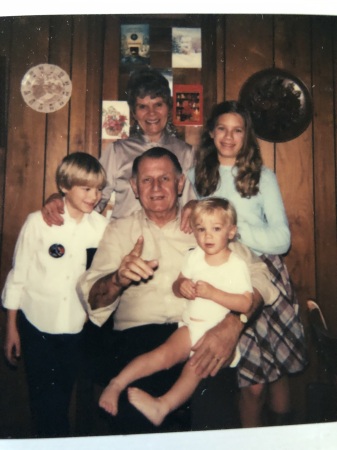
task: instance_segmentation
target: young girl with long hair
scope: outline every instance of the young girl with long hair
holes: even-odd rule
[[[267,392],[271,419],[273,425],[289,423],[290,399],[288,379],[287,375],[301,371],[306,365],[306,351],[303,330],[298,311],[298,302],[282,257],[289,250],[291,241],[289,226],[279,187],[274,172],[263,165],[261,154],[248,110],[237,101],[225,101],[215,106],[207,122],[201,145],[196,158],[196,165],[187,173],[199,199],[211,196],[223,197],[231,201],[237,210],[238,220],[238,239],[262,258],[274,276],[274,283],[279,289],[280,295],[273,305],[264,307],[261,314],[255,322],[246,327],[240,339],[239,347],[242,356],[238,366],[238,384],[240,388],[240,414],[243,427],[252,427],[264,425],[262,414]]]

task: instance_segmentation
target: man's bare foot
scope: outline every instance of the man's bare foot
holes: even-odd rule
[[[99,399],[99,406],[112,415],[117,415],[118,411],[118,401],[121,391],[122,393],[123,388],[118,382],[117,380],[113,378],[104,390],[101,395]]]
[[[169,411],[168,407],[163,402],[162,398],[157,398],[153,397],[144,391],[140,389],[136,388],[128,388],[128,398],[131,404],[137,408],[145,417],[155,425],[158,426],[162,423]]]

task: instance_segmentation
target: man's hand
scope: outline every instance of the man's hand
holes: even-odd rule
[[[149,279],[154,274],[154,270],[158,267],[158,260],[144,261],[141,256],[143,250],[144,240],[142,236],[140,236],[131,252],[123,258],[123,259],[118,270],[113,273],[103,277],[96,281],[91,288],[88,301],[92,309],[93,310],[111,305],[119,296],[123,289],[127,288],[131,283]]]
[[[215,376],[222,367],[230,364],[234,356],[235,349],[243,327],[237,318],[232,315],[228,314],[223,321],[205,333],[203,337],[196,343],[192,349],[195,352],[188,362],[195,367],[196,375],[206,378],[210,375]]]
[[[131,284],[131,282],[138,282],[142,280],[146,280],[153,276],[155,270],[158,266],[158,260],[153,260],[147,261],[141,258],[142,252],[143,250],[144,240],[142,236],[140,236],[137,241],[132,251],[127,255],[123,259],[119,268],[115,274],[115,281],[120,284],[120,286],[124,288]]]
[[[239,318],[235,315],[229,313],[221,322],[211,329],[207,331],[201,339],[196,343],[192,349],[195,352],[188,362],[193,366],[195,366],[196,374],[204,378],[210,376],[215,376],[223,366],[228,366],[232,361],[235,355],[235,350],[244,327]],[[252,305],[247,315],[250,320],[254,319],[260,312],[263,305],[263,300],[258,290],[254,288]]]
[[[63,225],[64,221],[62,214],[64,214],[64,203],[61,194],[52,194],[47,200],[41,211],[44,220],[49,226],[56,225],[58,226]]]

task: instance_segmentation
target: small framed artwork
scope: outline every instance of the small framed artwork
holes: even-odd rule
[[[202,85],[173,85],[173,123],[178,126],[193,125],[203,125],[203,89]]]
[[[150,45],[149,24],[128,24],[126,25],[121,25],[121,66],[127,68],[142,65],[150,65]]]
[[[129,135],[129,130],[130,122],[129,118],[130,114],[129,111],[129,107],[126,101],[102,101],[102,140],[114,140],[127,138]]]
[[[202,66],[201,28],[182,28],[174,27],[172,30],[172,68],[201,68]]]

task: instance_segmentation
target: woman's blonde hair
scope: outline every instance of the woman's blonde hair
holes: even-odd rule
[[[82,152],[76,152],[64,157],[57,169],[56,174],[56,183],[58,188],[61,193],[63,188],[70,189],[74,186],[84,186],[104,188],[106,184],[106,174],[104,169],[98,160],[90,154]]]
[[[215,106],[212,111],[211,115],[206,124],[206,128],[202,137],[202,142],[196,156],[195,175],[195,186],[198,193],[201,197],[212,195],[216,190],[221,182],[219,170],[220,165],[217,151],[213,138],[209,135],[215,128],[219,117],[224,114],[231,113],[239,114],[243,118],[245,129],[244,143],[238,154],[234,166],[238,169],[235,178],[235,187],[242,197],[249,198],[255,195],[259,192],[259,185],[261,170],[263,162],[259,146],[254,131],[250,113],[243,105],[236,101],[225,101]]]
[[[201,216],[206,215],[212,214],[216,211],[220,211],[222,217],[224,221],[224,223],[236,226],[237,222],[237,216],[236,211],[232,203],[228,200],[224,198],[216,197],[210,197],[205,199],[200,200],[196,203],[191,212],[190,219],[190,223],[192,228],[194,228],[198,220]]]

